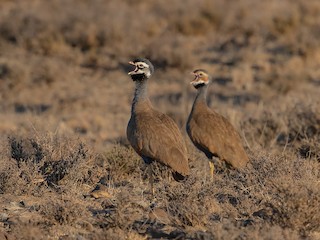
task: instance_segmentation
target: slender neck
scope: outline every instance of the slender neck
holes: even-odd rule
[[[204,85],[200,87],[197,90],[198,92],[194,102],[194,105],[200,103],[205,103],[206,105],[206,100],[208,85]]]
[[[195,112],[202,111],[202,109],[207,108],[207,104],[206,100],[207,90],[208,86],[206,85],[205,85],[198,88],[197,89],[198,92],[193,104],[192,109],[190,113],[189,118],[190,120],[190,118]]]
[[[145,80],[141,80],[135,81],[136,86],[135,87],[134,97],[133,100],[131,112],[135,112],[138,106],[144,103],[145,103],[149,104],[150,100],[149,102],[147,87],[147,79],[143,79]]]

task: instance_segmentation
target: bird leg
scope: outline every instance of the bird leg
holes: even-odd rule
[[[154,181],[153,177],[152,164],[148,164],[149,179],[150,187],[150,192],[153,198],[154,194]]]
[[[209,161],[210,173],[211,179],[213,179],[214,171],[215,168],[213,162],[211,161]]]

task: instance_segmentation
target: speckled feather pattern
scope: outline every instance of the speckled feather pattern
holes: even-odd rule
[[[217,156],[221,160],[223,160],[230,164],[235,168],[241,168],[245,166],[249,160],[247,155],[242,145],[240,136],[234,128],[226,118],[215,112],[209,108],[205,102],[199,102],[194,105],[192,112],[191,112],[187,122],[187,132],[194,145],[200,149],[204,149],[212,153],[212,155]]]
[[[155,110],[151,105],[150,101],[145,101],[140,103],[132,114],[127,127],[127,138],[134,149],[140,156],[147,157],[160,162],[170,167],[175,171],[184,176],[189,174],[187,151],[184,140],[180,131],[175,122],[168,116]]]

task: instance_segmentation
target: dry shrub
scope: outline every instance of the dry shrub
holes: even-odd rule
[[[96,178],[99,173],[94,173],[91,168],[94,162],[84,144],[78,141],[71,141],[67,139],[56,136],[51,136],[37,136],[28,138],[13,136],[9,138],[10,155],[5,158],[2,166],[1,175],[3,179],[9,178],[2,186],[2,191],[7,192],[14,191],[17,195],[29,193],[34,194],[40,194],[41,190],[47,186],[49,186],[56,190],[69,191],[84,182],[90,182],[90,179]]]
[[[262,198],[259,202],[261,209],[252,213],[252,215],[266,220],[272,224],[279,225],[284,228],[288,228],[297,229],[301,235],[319,230],[319,224],[313,224],[319,221],[319,214],[315,213],[318,206],[319,192],[317,185],[319,174],[317,167],[320,164],[316,162],[310,162],[297,158],[292,153],[288,153],[280,157],[270,156],[259,157],[257,161],[253,161],[253,167],[257,176],[255,176],[260,183],[258,188]]]
[[[246,139],[251,143],[258,144],[262,146],[263,147],[269,147],[274,145],[282,131],[282,123],[278,120],[279,118],[280,117],[275,114],[270,112],[262,112],[264,113],[260,114],[258,118],[249,118],[248,121],[244,122],[242,127],[241,128],[245,133]]]
[[[143,162],[141,158],[137,155],[131,147],[125,147],[118,145],[116,145],[109,151],[105,153],[102,157],[102,163],[104,168],[106,168],[107,175],[107,179],[111,181],[116,181],[123,180],[138,173],[139,174],[140,167]]]
[[[278,146],[284,148],[290,147],[294,151],[301,149],[301,156],[306,158],[312,156],[318,157],[317,142],[319,141],[320,123],[320,115],[315,104],[307,104],[300,102],[287,107],[281,111],[270,110],[264,111],[256,118],[250,117],[247,122],[243,122],[243,128],[245,132],[247,140],[251,143],[258,144],[261,146]]]
[[[303,104],[305,103],[300,103],[295,106],[290,110],[289,110],[287,114],[288,122],[288,136],[291,141],[300,141],[305,139],[308,140],[314,139],[319,141],[320,125],[320,113],[316,106],[309,105]]]
[[[42,204],[39,206],[33,206],[33,210],[34,209],[40,213],[46,219],[52,224],[70,225],[74,225],[78,224],[78,221],[81,220],[86,210],[82,204],[77,204],[77,202],[73,200],[67,199],[61,200],[55,199]]]
[[[171,238],[216,239],[242,238],[281,239],[299,239],[299,237],[309,237],[320,230],[320,216],[318,212],[319,198],[319,161],[308,161],[298,158],[290,151],[280,154],[271,154],[259,149],[253,149],[250,157],[251,161],[246,168],[240,171],[232,171],[221,168],[215,175],[213,180],[207,179],[202,172],[209,169],[199,166],[207,163],[207,159],[202,155],[195,160],[191,162],[192,173],[186,181],[178,183],[168,180],[169,171],[155,164],[154,169],[155,176],[158,180],[155,184],[155,200],[149,194],[145,195],[145,190],[148,186],[148,182],[141,177],[141,166],[142,160],[130,149],[120,146],[116,146],[103,157],[96,155],[96,166],[87,161],[84,170],[80,167],[75,169],[72,164],[81,164],[74,161],[83,157],[84,153],[79,142],[75,141],[59,149],[63,157],[58,159],[67,159],[65,167],[66,171],[55,176],[64,176],[51,187],[49,184],[45,185],[50,190],[60,189],[64,191],[54,191],[50,194],[45,188],[40,188],[42,197],[51,196],[38,203],[30,205],[28,210],[43,217],[38,224],[51,228],[56,225],[71,227],[88,225],[79,236],[96,237],[101,236],[102,232],[109,236],[116,236],[121,237],[137,234],[143,236]],[[30,141],[18,141],[16,137],[7,145],[11,153],[15,154],[11,164],[15,167],[16,175],[7,171],[1,171],[3,176],[1,184],[2,192],[7,194],[14,186],[12,180],[16,181],[20,188],[25,187],[41,173],[41,161],[47,161],[49,147],[37,141],[38,145],[32,145]],[[100,183],[107,185],[111,182],[112,198],[91,200],[74,193],[83,191],[81,184],[87,184],[92,185],[92,176],[88,178],[88,168],[95,177],[95,181],[99,181],[99,172],[106,170],[106,176],[100,179]],[[165,211],[168,221],[149,220],[148,213],[159,208]],[[25,197],[29,192],[35,196],[34,189],[40,186],[35,184],[30,190],[24,192]],[[51,155],[55,152],[56,143],[51,146]],[[67,191],[65,187],[73,185],[74,191]],[[33,176],[31,165],[38,166]],[[88,229],[93,228],[95,232],[88,233]],[[59,197],[52,199],[52,193]],[[49,171],[54,173],[54,167]],[[23,169],[25,178],[21,175]],[[3,181],[7,187],[3,188]],[[19,195],[19,191],[13,193]]]
[[[320,146],[319,141],[309,140],[302,140],[298,147],[297,152],[302,158],[309,159],[313,159],[319,162],[320,160]]]
[[[158,235],[169,237],[177,236],[201,238],[201,237],[224,239],[229,239],[232,235],[234,239],[238,237],[267,239],[272,238],[281,239],[281,235],[285,239],[297,239],[301,236],[307,237],[313,232],[319,231],[319,220],[320,216],[317,211],[319,200],[319,191],[317,184],[319,173],[317,169],[320,164],[315,162],[311,164],[301,159],[297,159],[291,154],[286,154],[281,157],[257,151],[251,158],[251,162],[248,167],[242,171],[227,172],[223,171],[217,174],[212,182],[205,179],[202,173],[196,173],[183,183],[172,185],[162,181],[158,186],[156,206],[162,208],[169,214],[171,221],[166,227],[149,221],[146,226],[137,228],[154,236]],[[266,230],[274,227],[277,231],[268,236]],[[205,161],[204,157],[201,161]]]

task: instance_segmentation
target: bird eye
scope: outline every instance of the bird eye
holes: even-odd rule
[[[142,64],[138,64],[138,68],[143,69],[144,67],[144,65]]]
[[[204,75],[201,73],[199,73],[199,76],[202,77]]]

